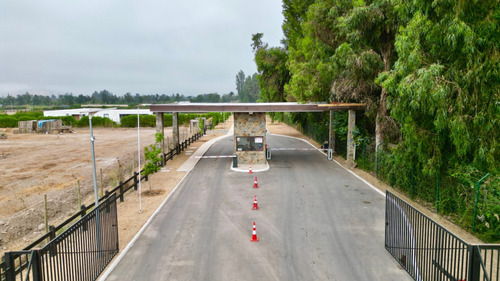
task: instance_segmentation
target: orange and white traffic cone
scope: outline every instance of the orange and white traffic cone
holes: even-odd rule
[[[254,197],[254,201],[252,210],[257,210],[259,209],[256,195]]]
[[[257,176],[256,178],[255,176],[254,184],[253,188],[258,188]]]
[[[252,171],[251,164],[249,164],[249,174],[250,174],[254,173]]]
[[[252,237],[250,241],[253,242],[257,242],[260,240],[257,238],[256,229],[255,222],[253,222],[253,228]]]

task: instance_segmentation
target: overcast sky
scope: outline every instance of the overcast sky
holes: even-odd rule
[[[235,76],[239,70],[243,70],[247,76],[256,72],[251,45],[251,35],[258,32],[264,33],[263,41],[277,47],[283,37],[281,26],[283,21],[281,0],[254,0],[250,1],[228,0],[73,0],[0,0],[0,95],[16,95],[28,91],[33,94],[60,94],[67,93],[90,95],[93,91],[106,89],[118,96],[127,92],[145,94],[166,94],[179,93],[187,96],[215,92],[222,94],[235,91]]]

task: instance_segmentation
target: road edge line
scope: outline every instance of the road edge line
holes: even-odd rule
[[[375,190],[377,192],[384,197],[387,195],[382,191],[376,187],[371,184],[360,176],[355,173],[351,170],[345,167],[337,161],[334,159],[332,159],[333,161],[334,162],[347,171],[363,182],[371,188]],[[278,134],[269,134],[272,135],[286,137],[295,139],[300,140],[310,145],[315,148],[316,148],[313,144],[306,140],[296,137]],[[325,152],[321,151],[318,150],[318,151],[326,156],[328,155]]]
[[[129,250],[135,243],[145,230],[149,226],[153,220],[171,197],[177,190],[191,171],[188,171],[179,182],[176,186],[169,194],[159,207],[155,211],[148,220],[134,237],[127,245],[120,254],[117,258],[106,270],[99,278],[98,281],[104,281],[114,269]]]
[[[184,180],[193,169],[189,169],[183,177],[161,204],[155,211],[148,220],[134,237],[127,245],[113,263],[104,271],[102,275],[99,276],[98,281],[104,281],[110,274],[118,264],[124,256],[135,243],[145,230],[151,223],[153,219],[157,216],[159,212],[164,206],[170,198],[177,190],[183,182]],[[217,137],[211,140],[217,139],[220,140],[228,136],[232,128],[230,128],[228,132],[224,135]],[[215,140],[214,142],[210,144],[203,154],[216,142]],[[195,167],[198,161],[192,166]]]

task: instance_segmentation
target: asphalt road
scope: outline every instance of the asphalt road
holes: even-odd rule
[[[361,181],[317,151],[273,151],[269,171],[251,174],[230,171],[231,159],[202,159],[184,181],[175,194],[110,274],[106,280],[305,280],[412,280],[404,270],[398,268],[397,263],[384,248],[384,198]],[[301,141],[286,137],[270,136],[267,143],[273,147],[311,147]],[[212,146],[205,155],[226,155],[232,153],[233,145],[231,138],[225,138]],[[250,242],[254,220],[260,242]],[[252,210],[254,194],[258,197],[259,210]],[[253,189],[254,176],[258,177],[259,189]]]

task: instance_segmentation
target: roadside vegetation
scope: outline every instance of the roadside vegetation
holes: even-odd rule
[[[285,36],[281,46],[270,46],[263,41],[265,34],[255,33],[251,40],[257,66],[261,101],[270,102],[354,102],[367,104],[366,112],[358,112],[356,121],[357,159],[358,166],[372,172],[380,179],[400,190],[470,231],[475,220],[474,233],[486,242],[500,242],[500,134],[500,82],[499,78],[500,8],[497,1],[425,1],[383,0],[355,1],[283,0],[284,21],[282,27]],[[328,140],[328,113],[272,114],[273,119],[282,120],[297,127],[320,143]],[[336,152],[345,154],[346,114],[338,111],[335,115]],[[489,175],[476,193],[477,183],[485,174]],[[477,197],[477,214],[473,215]]]
[[[76,120],[73,116],[62,116],[55,117],[47,116],[43,116],[43,111],[19,111],[12,115],[4,114],[0,114],[0,128],[17,128],[19,121],[38,120],[61,119],[64,125],[78,127],[89,127],[89,120],[88,116],[84,116],[80,120]],[[137,127],[137,115],[130,115],[122,118],[121,120],[121,124],[117,124],[108,118],[95,116],[91,119],[94,127]],[[225,117],[220,113],[208,113],[204,114],[179,114],[179,125],[189,125],[190,120],[202,117],[212,121],[213,126],[215,126],[223,120],[223,118],[227,119],[231,113],[224,113]],[[155,115],[140,115],[140,127],[156,127],[156,119]],[[165,126],[172,126],[172,114],[165,114],[164,117]]]

